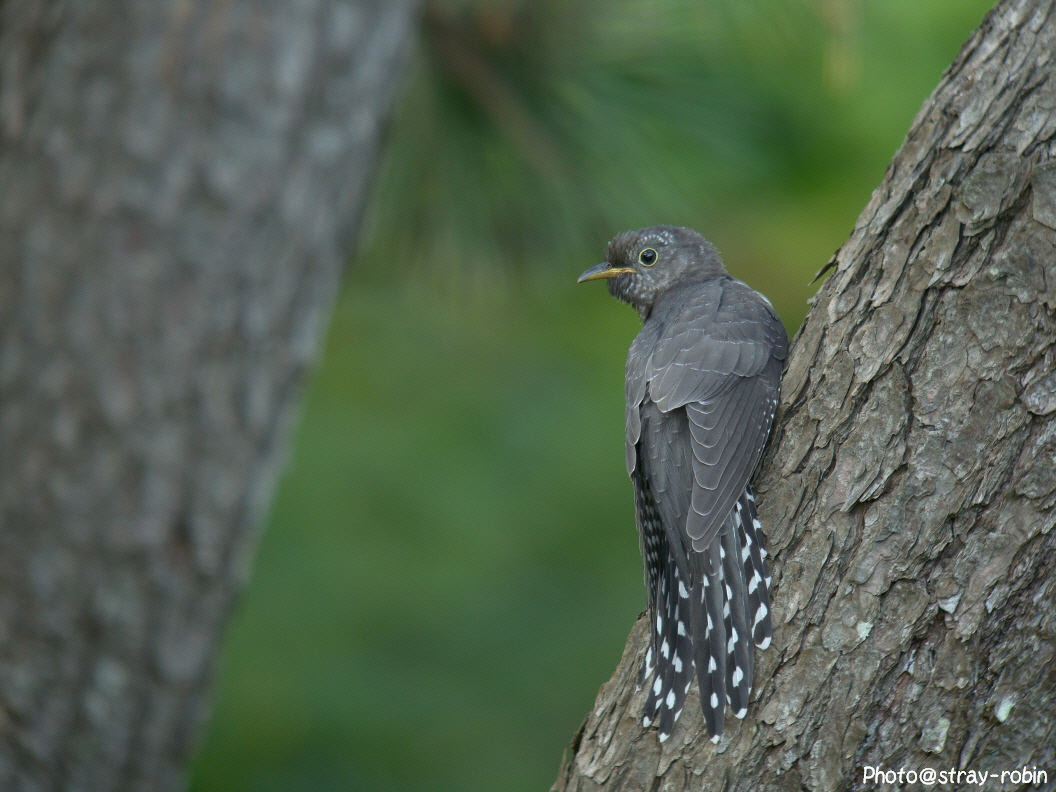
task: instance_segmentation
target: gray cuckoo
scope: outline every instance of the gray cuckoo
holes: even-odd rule
[[[644,325],[629,349],[626,372],[626,465],[632,480],[651,622],[650,641],[639,675],[639,686],[649,684],[642,725],[657,723],[661,742],[668,739],[682,709],[696,670],[705,725],[714,742],[722,735],[727,703],[739,719],[746,714],[753,674],[753,644],[765,650],[772,637],[768,587],[771,580],[750,480],[764,449],[779,398],[782,369],[788,350],[787,334],[770,301],[727,273],[714,247],[692,229],[658,226],[619,235],[608,244],[606,261],[584,272],[578,282],[607,278],[610,294],[635,307]]]

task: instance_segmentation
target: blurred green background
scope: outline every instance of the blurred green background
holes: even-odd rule
[[[606,239],[623,230],[662,222],[693,226],[718,245],[731,272],[771,297],[792,333],[806,312],[811,278],[845,239],[926,96],[990,5],[986,0],[557,0],[550,2],[434,2],[426,5],[416,55],[394,118],[360,246],[350,266],[291,456],[258,552],[252,581],[227,635],[213,718],[192,776],[193,792],[356,790],[542,790],[555,780],[563,750],[614,668],[645,597],[622,444],[623,360],[638,319],[597,284],[575,285],[576,275],[602,259]]]

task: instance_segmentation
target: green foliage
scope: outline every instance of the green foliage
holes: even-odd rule
[[[427,7],[421,45],[396,117],[366,225],[366,240],[354,261],[307,404],[295,448],[259,549],[253,581],[229,633],[214,720],[193,777],[194,792],[317,790],[539,790],[552,784],[564,748],[617,662],[630,627],[645,601],[622,445],[623,356],[638,324],[633,312],[612,302],[598,285],[575,286],[575,276],[601,258],[604,242],[620,230],[663,222],[691,225],[716,242],[732,272],[769,295],[793,331],[805,313],[810,280],[848,234],[924,98],[987,9],[983,0],[749,0],[705,3],[698,0],[544,0],[533,3],[434,3]]]

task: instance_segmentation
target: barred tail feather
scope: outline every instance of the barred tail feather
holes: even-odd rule
[[[694,677],[698,680],[704,721],[713,742],[722,736],[727,703],[736,717],[745,717],[754,676],[753,644],[764,649],[771,643],[772,630],[769,594],[771,579],[766,562],[767,555],[751,487],[745,488],[712,544],[701,554],[699,566],[687,573],[681,569],[659,524],[659,515],[646,487],[636,491],[643,520],[643,541],[651,626],[649,644],[639,672],[638,687],[648,686],[642,721],[644,728],[657,724],[661,743],[669,738],[682,711]]]
[[[642,462],[639,458],[637,475],[633,478],[636,509],[639,516],[640,546],[644,562],[645,582],[648,595],[648,607],[652,628],[650,632],[648,648],[639,673],[638,682],[639,689],[647,682],[651,684],[657,667],[657,658],[660,646],[656,628],[658,618],[662,615],[662,588],[663,570],[670,557],[670,552],[657,508],[647,485],[641,475]]]
[[[727,698],[735,717],[742,718],[746,715],[753,674],[752,645],[747,620],[748,596],[743,572],[745,556],[737,525],[739,517],[738,509],[733,509],[719,537],[723,569],[724,615],[726,622],[727,644]]]
[[[769,593],[772,578],[765,560],[767,556],[764,537],[756,513],[756,504],[754,494],[751,487],[747,486],[738,502],[736,509],[741,516],[740,528],[743,533],[741,537],[742,546],[748,549],[748,556],[744,564],[744,575],[747,582],[748,599],[748,619],[752,632],[753,642],[761,649],[766,649],[770,644],[772,636],[772,628]]]
[[[713,742],[717,742],[723,730],[726,701],[726,633],[724,616],[719,541],[715,540],[705,552],[705,573],[702,580],[695,585],[691,594],[691,624],[693,635],[695,665],[700,691],[701,708],[708,732]]]
[[[655,657],[655,665],[644,711],[643,724],[647,726],[654,721],[658,723],[660,742],[665,741],[672,733],[674,724],[681,714],[693,674],[693,655],[692,634],[686,622],[688,615],[689,595],[674,559],[669,557],[653,622],[653,637],[658,648]]]

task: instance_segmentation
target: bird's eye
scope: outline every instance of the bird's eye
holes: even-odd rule
[[[657,258],[657,252],[652,248],[644,248],[639,255],[639,262],[645,266],[652,266],[655,262]]]

